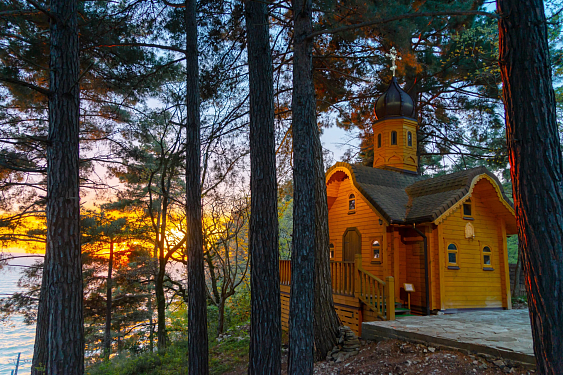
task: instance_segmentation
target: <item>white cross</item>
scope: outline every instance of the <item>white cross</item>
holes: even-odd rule
[[[392,61],[392,65],[390,69],[391,69],[393,73],[393,77],[395,77],[395,73],[397,68],[396,61],[397,60],[402,60],[402,58],[398,56],[397,52],[394,46],[390,49],[390,53],[385,54],[385,56],[389,57]]]

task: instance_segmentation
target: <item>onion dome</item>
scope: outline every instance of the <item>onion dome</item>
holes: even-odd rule
[[[378,120],[381,120],[392,117],[405,117],[414,119],[415,115],[415,108],[413,100],[405,91],[401,89],[395,77],[393,77],[392,81],[385,93],[378,99],[375,105],[375,113]]]

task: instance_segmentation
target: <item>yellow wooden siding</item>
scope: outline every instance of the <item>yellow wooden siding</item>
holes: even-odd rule
[[[374,162],[373,166],[377,168],[379,167],[390,166],[401,169],[416,171],[417,169],[416,142],[417,142],[416,133],[417,124],[416,121],[404,119],[390,119],[375,123],[373,127],[374,135]],[[397,145],[391,145],[391,131],[397,131]],[[412,135],[412,146],[408,146],[407,137],[409,130]],[[378,146],[377,138],[380,133],[382,140],[381,148],[376,147]]]
[[[350,179],[345,179],[340,185],[337,198],[332,205],[329,211],[329,222],[330,242],[334,244],[335,248],[335,261],[343,261],[343,236],[347,228],[355,228],[361,233],[362,264],[365,269],[379,278],[384,279],[384,264],[387,260],[387,250],[386,225],[379,225],[379,218],[363,199],[358,191],[353,187]],[[372,262],[373,258],[371,246],[372,241],[377,237],[381,237],[383,241],[381,251],[381,263],[376,263]],[[348,198],[350,194],[354,194],[356,198],[356,208],[353,214],[350,214],[348,208]]]
[[[442,306],[447,309],[460,308],[481,308],[506,306],[506,299],[503,300],[503,290],[501,270],[504,266],[503,252],[499,247],[499,232],[498,219],[491,211],[490,206],[484,204],[479,193],[474,192],[471,198],[473,203],[472,214],[473,220],[464,220],[461,207],[455,211],[440,225],[443,236],[441,249],[445,260],[441,270],[443,274],[444,299]],[[459,270],[448,269],[447,260],[447,247],[449,243],[455,243],[458,248],[458,261]],[[492,265],[493,271],[483,271],[482,254],[483,246],[489,246],[492,250]],[[475,237],[471,239],[465,239],[465,228],[468,223],[473,224]]]

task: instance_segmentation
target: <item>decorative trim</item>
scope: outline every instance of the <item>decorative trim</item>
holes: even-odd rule
[[[447,266],[447,269],[452,270],[458,270],[461,268],[458,266]]]
[[[363,189],[357,184],[356,178],[349,163],[341,162],[337,162],[335,165],[328,169],[325,175],[325,184],[335,172],[343,172],[351,178],[352,182],[354,188],[359,192],[363,199],[373,211],[375,213],[381,218],[386,225],[390,224],[389,220],[377,209],[375,207],[369,199],[369,195],[365,193]]]
[[[473,178],[471,185],[466,195],[465,195],[454,204],[437,218],[432,222],[436,225],[438,225],[442,222],[452,213],[457,209],[464,203],[466,199],[470,197],[473,191],[476,184],[482,179],[487,179],[492,185],[495,190],[500,201],[509,211],[512,215],[516,215],[514,209],[504,199],[500,190],[500,188],[494,179],[488,175],[483,173]]]

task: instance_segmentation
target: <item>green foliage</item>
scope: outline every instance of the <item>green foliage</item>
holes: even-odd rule
[[[87,368],[86,375],[178,375],[186,373],[188,348],[186,340],[173,341],[169,347],[161,353],[155,352],[151,353],[133,354],[127,351],[115,356],[109,361],[99,362]],[[221,374],[238,369],[245,369],[248,362],[249,336],[247,330],[237,327],[219,338],[210,340],[210,374]]]
[[[518,256],[518,236],[516,235],[512,235],[514,236],[509,236],[507,240],[508,256],[508,260],[509,264],[517,264]]]

